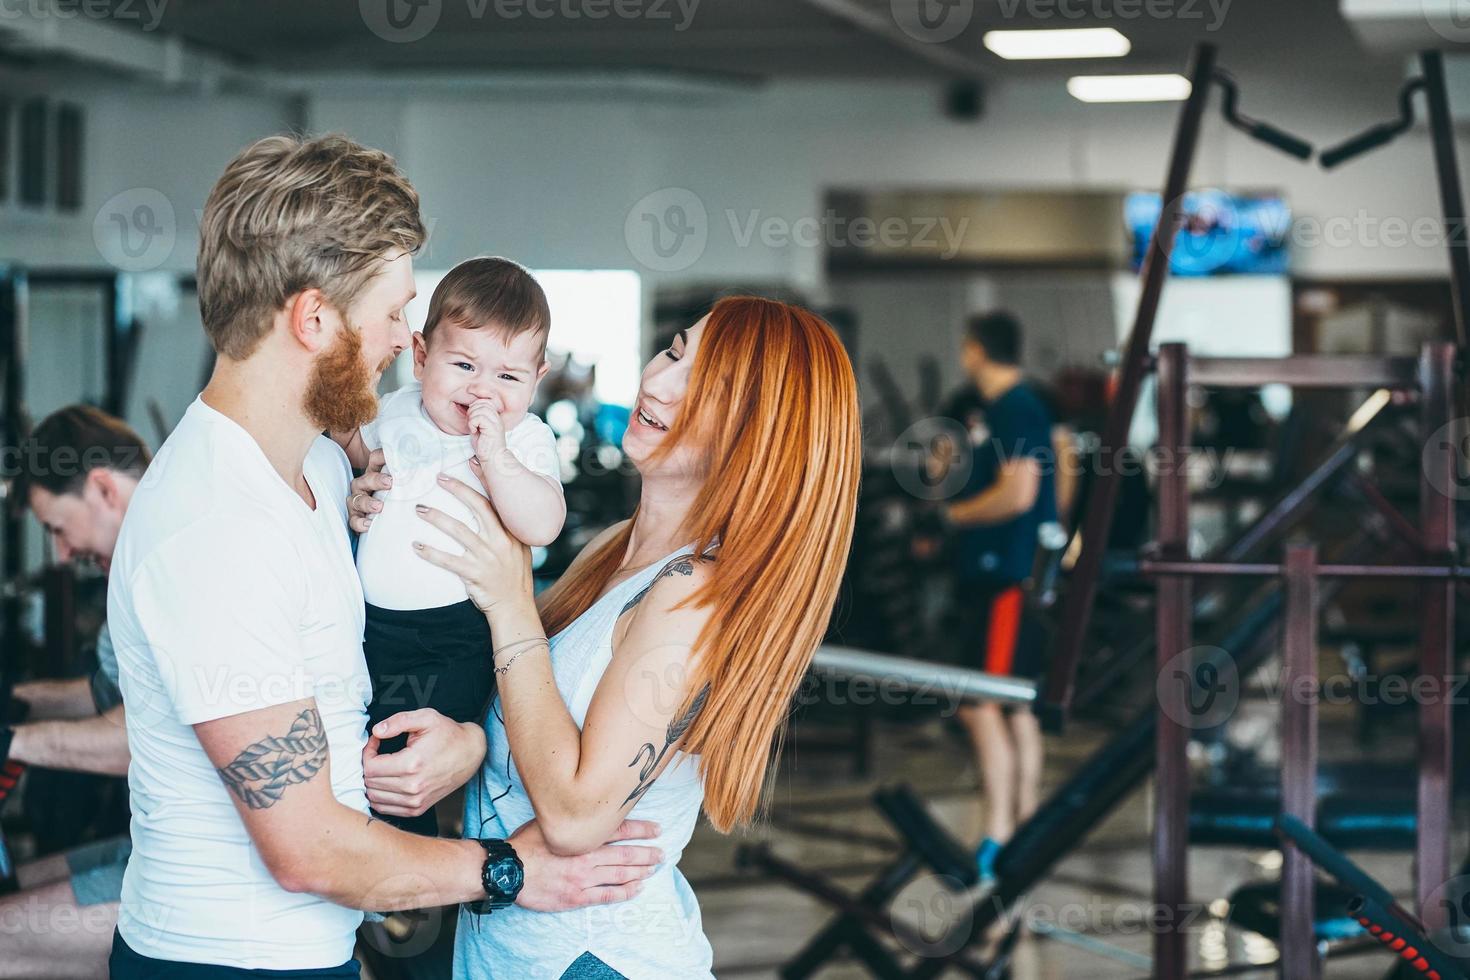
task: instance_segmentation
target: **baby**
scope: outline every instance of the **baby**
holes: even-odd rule
[[[333,433],[357,468],[365,467],[370,450],[382,448],[392,487],[375,495],[384,504],[358,542],[357,565],[366,604],[364,652],[372,682],[369,727],[401,711],[430,707],[459,722],[480,721],[494,689],[491,643],[486,617],[471,602],[459,577],[420,558],[411,545],[417,540],[458,555],[462,547],[416,514],[415,505],[428,505],[478,530],[473,513],[436,482],[443,472],[487,495],[508,531],[528,545],[548,545],[558,536],[566,515],[554,434],[528,407],[548,366],[544,358],[551,317],[544,291],[526,269],[504,258],[474,258],[453,268],[434,291],[423,330],[413,336],[414,381],[381,398],[378,418],[353,433]],[[432,810],[418,818],[384,818],[406,829],[433,836],[438,829]],[[468,463],[475,457],[489,485],[488,493]],[[403,746],[402,737],[383,742],[381,752],[395,752]]]

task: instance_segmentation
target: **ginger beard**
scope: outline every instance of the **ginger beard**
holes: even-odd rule
[[[358,329],[345,325],[336,342],[319,356],[314,363],[305,394],[304,409],[313,424],[327,431],[337,432],[354,430],[375,419],[378,408],[373,372],[363,361],[361,336]],[[379,375],[389,362],[391,358],[380,367]]]

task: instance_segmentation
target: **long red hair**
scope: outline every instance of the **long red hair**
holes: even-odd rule
[[[683,529],[700,554],[719,544],[709,581],[684,603],[711,607],[710,618],[696,640],[683,712],[707,683],[708,696],[685,736],[682,751],[699,754],[707,817],[722,833],[749,822],[761,807],[767,770],[777,753],[793,696],[828,625],[850,549],[861,468],[860,413],[853,367],[833,328],[812,312],[786,303],[750,297],[722,299],[711,311],[695,355],[683,408],[654,458],[659,459],[686,438],[705,448],[708,467]],[[541,614],[548,636],[558,632],[594,603],[625,557],[633,520],[584,561],[576,580],[560,583]]]

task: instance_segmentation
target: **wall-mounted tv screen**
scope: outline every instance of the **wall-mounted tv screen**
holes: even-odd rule
[[[1187,192],[1183,200],[1184,220],[1177,235],[1171,259],[1171,273],[1181,275],[1285,274],[1288,263],[1288,241],[1291,224],[1290,210],[1280,197],[1268,195],[1242,195],[1212,189]],[[1125,195],[1124,209],[1134,269],[1141,268],[1161,207],[1158,193],[1138,192]]]

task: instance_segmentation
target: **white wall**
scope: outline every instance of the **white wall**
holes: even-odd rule
[[[739,241],[738,230],[753,216],[791,219],[819,215],[828,187],[967,187],[1156,188],[1161,182],[1178,106],[1083,106],[1048,82],[993,88],[983,120],[958,124],[941,117],[938,88],[928,84],[788,82],[687,104],[442,97],[360,101],[335,98],[310,105],[311,128],[398,137],[397,153],[419,188],[443,249],[466,254],[491,243],[536,265],[608,266],[638,262],[623,237],[628,210],[647,194],[674,187],[692,190],[707,211],[709,241],[698,261],[675,273],[645,270],[656,281],[768,276],[812,288],[822,283],[822,249]],[[1294,270],[1302,276],[1435,276],[1448,268],[1438,242],[1387,244],[1373,222],[1435,216],[1438,210],[1428,138],[1422,129],[1338,172],[1327,173],[1262,147],[1210,118],[1191,183],[1280,188],[1308,229],[1332,219],[1360,227],[1333,227],[1344,239],[1321,245],[1303,237],[1294,251]],[[1244,106],[1326,145],[1393,111],[1392,91],[1319,83],[1281,92],[1250,88]]]
[[[684,98],[589,92],[585,98],[431,92],[395,83],[359,95],[341,88],[297,102],[266,96],[166,95],[80,78],[50,90],[76,98],[86,107],[86,202],[79,215],[60,217],[0,208],[0,257],[32,264],[98,266],[105,256],[93,237],[94,220],[114,195],[156,190],[174,211],[175,239],[160,268],[191,270],[197,230],[196,212],[228,157],[252,138],[300,124],[311,131],[339,130],[394,153],[419,189],[433,240],[420,265],[442,268],[474,253],[501,252],[539,268],[633,268],[644,277],[646,318],[661,284],[749,282],[795,286],[819,302],[843,298],[826,283],[824,247],[755,237],[742,243],[741,231],[770,218],[789,223],[820,216],[829,188],[936,187],[1157,188],[1162,178],[1178,106],[1083,106],[1049,82],[991,86],[983,119],[960,123],[942,117],[939,86],[925,83],[784,82],[712,95],[707,87]],[[1382,220],[1432,219],[1438,208],[1428,141],[1423,129],[1337,173],[1325,173],[1259,146],[1211,117],[1206,126],[1191,184],[1277,188],[1311,229],[1330,221],[1341,240],[1294,247],[1294,273],[1306,277],[1437,277],[1447,269],[1439,242],[1384,242]],[[1380,77],[1291,78],[1288,84],[1242,72],[1243,108],[1326,145],[1393,112],[1393,92]],[[635,207],[652,194],[658,209],[683,198],[686,189],[704,215],[705,243],[674,270],[649,266]],[[1077,326],[1045,341],[1047,359],[1097,347],[1096,302],[1083,292],[1068,302],[1017,277],[997,277],[1013,303]],[[934,304],[894,291],[863,315],[874,322],[903,318],[895,306]],[[922,347],[949,365],[954,325],[927,328]],[[197,337],[178,335],[179,372],[192,379],[201,356]],[[883,352],[895,338],[864,335],[863,351]],[[940,305],[975,308],[974,296]]]

